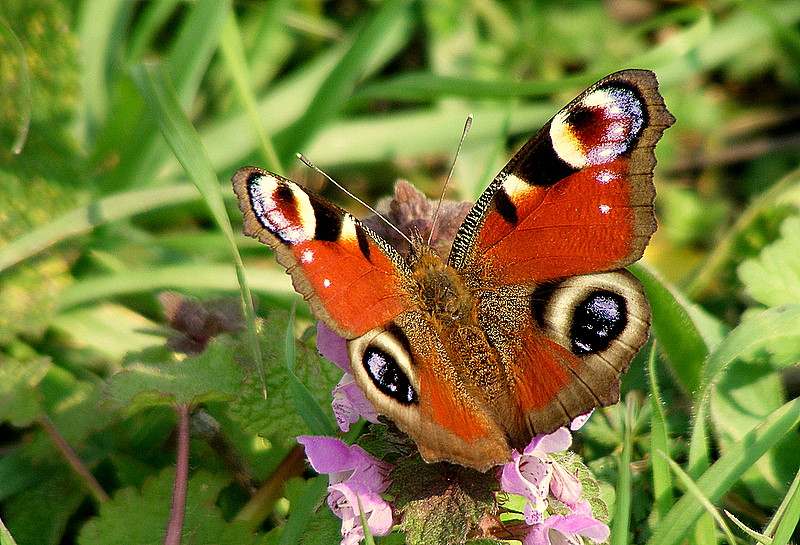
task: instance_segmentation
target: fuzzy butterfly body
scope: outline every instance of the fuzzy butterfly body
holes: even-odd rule
[[[372,230],[336,205],[275,174],[251,166],[240,169],[232,179],[244,218],[244,232],[274,248],[277,258],[291,276],[296,290],[309,301],[315,316],[347,340],[353,375],[371,403],[413,438],[426,461],[446,460],[482,470],[509,461],[512,448],[522,449],[535,434],[551,432],[592,409],[618,402],[620,377],[649,334],[650,310],[641,284],[623,268],[640,258],[656,226],[653,208],[654,147],[664,130],[673,123],[650,71],[627,70],[605,77],[566,106],[509,161],[466,215],[445,261],[413,232],[411,250],[404,257]]]

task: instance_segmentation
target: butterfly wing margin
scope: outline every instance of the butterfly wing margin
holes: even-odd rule
[[[334,204],[304,189],[290,180],[256,167],[243,167],[234,174],[232,182],[244,220],[243,230],[245,235],[250,236],[269,246],[275,251],[277,260],[290,274],[295,290],[308,301],[315,316],[344,338],[352,339],[388,322],[405,310],[408,304],[404,283],[409,273],[404,262],[397,252],[350,214]]]
[[[653,208],[654,190],[652,172],[655,165],[654,147],[664,130],[675,121],[665,107],[654,73],[644,70],[626,70],[607,76],[585,91],[562,110],[514,156],[481,196],[464,221],[455,239],[449,262],[481,285],[516,284],[621,268],[639,259],[656,226]]]

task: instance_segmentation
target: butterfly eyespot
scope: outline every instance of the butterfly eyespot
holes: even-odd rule
[[[417,383],[411,359],[411,346],[403,330],[399,327],[393,324],[386,327],[382,326],[348,342],[348,349],[352,371],[357,381],[376,408],[398,404],[406,406],[418,403]]]
[[[362,356],[362,364],[367,374],[377,388],[383,393],[404,405],[410,405],[417,402],[417,395],[409,379],[402,370],[395,359],[388,353],[378,348],[369,346]]]
[[[605,290],[598,290],[591,293],[578,304],[574,312],[572,326],[570,333],[571,347],[573,353],[580,355],[596,353],[605,350],[613,340],[619,336],[625,328],[627,323],[627,306],[624,296]]]
[[[649,305],[637,279],[626,270],[576,276],[539,285],[532,295],[531,306],[532,317],[539,328],[549,337],[581,359],[594,358],[615,358],[622,363],[619,368],[625,367],[647,338],[650,319]]]

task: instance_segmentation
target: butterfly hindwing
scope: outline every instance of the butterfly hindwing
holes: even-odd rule
[[[253,167],[243,167],[233,176],[233,184],[244,219],[244,232],[275,249],[277,259],[290,273],[296,291],[309,301],[316,316],[344,338],[357,337],[390,320],[405,310],[407,302],[403,284],[407,274],[403,261],[396,252],[346,211],[281,176]]]

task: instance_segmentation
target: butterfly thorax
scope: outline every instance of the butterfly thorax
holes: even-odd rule
[[[445,262],[430,246],[420,241],[415,241],[410,259],[411,276],[410,281],[410,291],[414,301],[420,310],[427,314],[444,328],[459,323],[473,323],[477,325],[474,301],[466,287],[463,277],[452,267]]]

